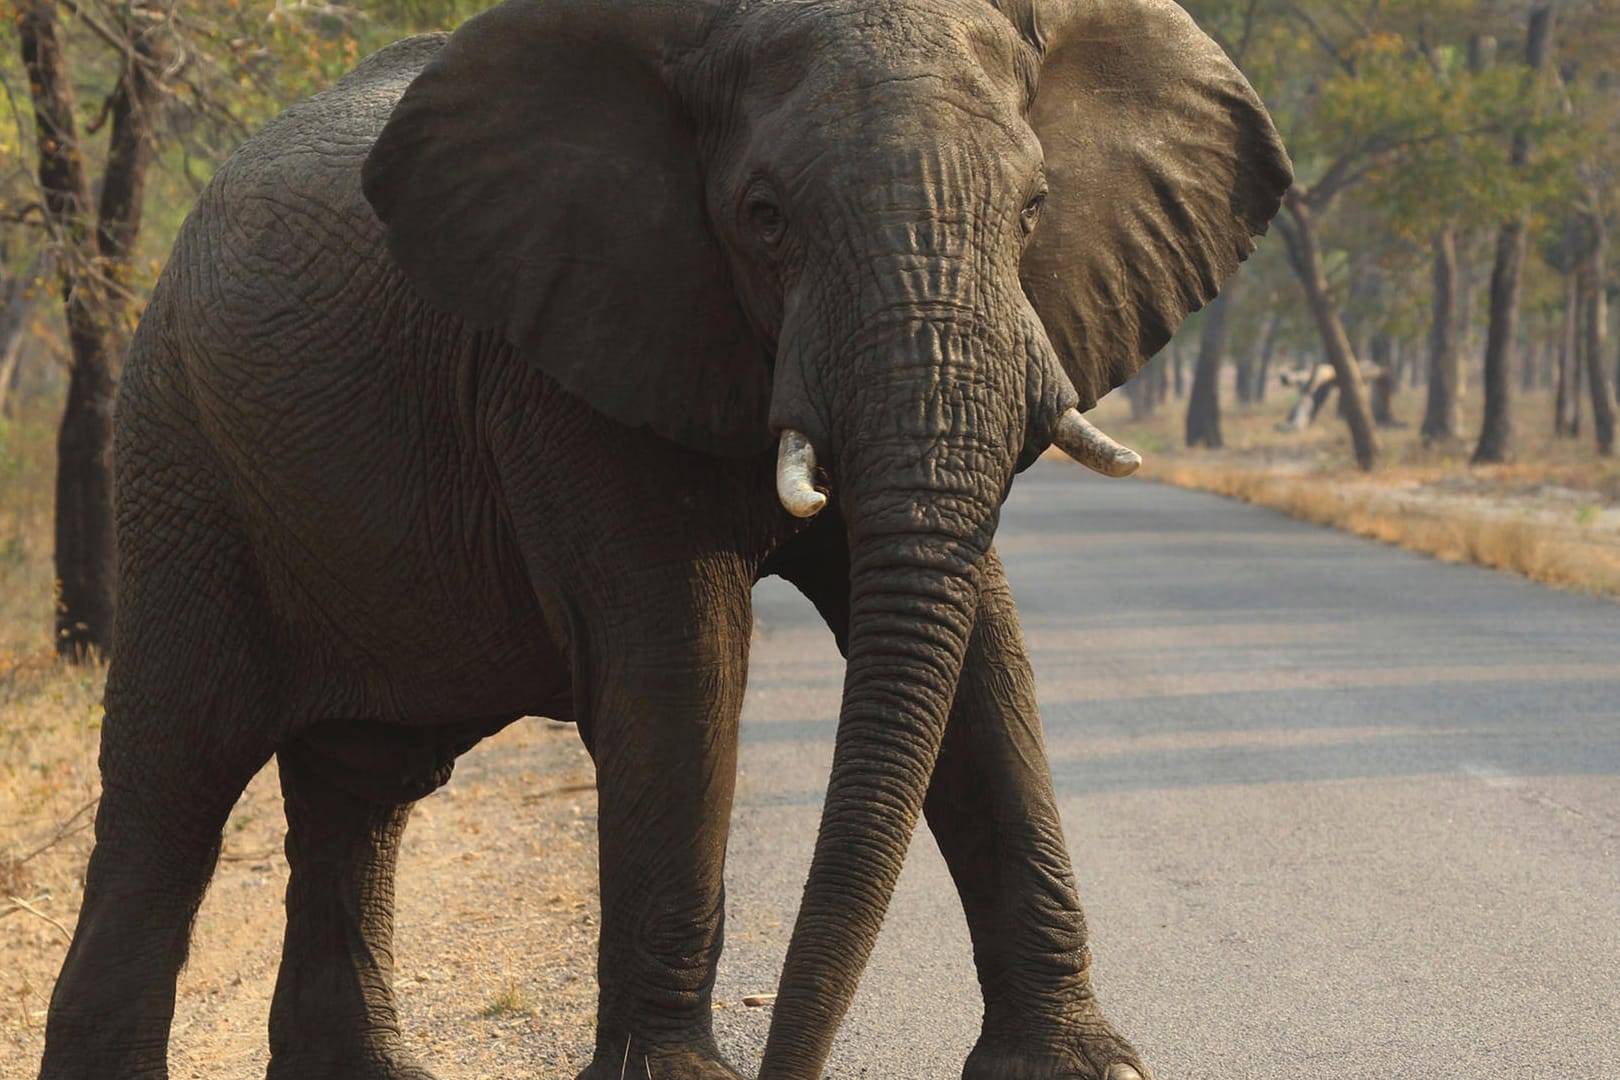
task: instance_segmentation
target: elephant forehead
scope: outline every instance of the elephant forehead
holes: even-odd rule
[[[922,99],[948,93],[1003,99],[1020,112],[1031,97],[1038,62],[1010,22],[983,0],[791,0],[743,6],[733,27],[735,47],[740,48],[748,92],[768,100],[792,96],[833,110],[897,89]]]

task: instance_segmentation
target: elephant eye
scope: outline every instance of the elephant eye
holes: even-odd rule
[[[757,194],[750,197],[745,206],[745,212],[749,223],[755,233],[766,245],[774,247],[781,240],[786,224],[785,218],[780,208],[768,198]]]
[[[1027,235],[1033,232],[1040,218],[1046,199],[1047,193],[1044,188],[1031,197],[1021,213],[1021,223],[1024,233]]]

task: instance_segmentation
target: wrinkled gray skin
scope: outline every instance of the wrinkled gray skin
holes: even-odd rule
[[[1211,43],[1164,0],[838,0],[511,0],[455,33],[397,44],[250,139],[200,198],[156,293],[127,365],[116,429],[121,595],[101,757],[104,785],[81,919],[52,1001],[42,1078],[162,1078],[176,979],[228,810],[252,774],[278,756],[290,829],[287,939],[270,1022],[271,1078],[423,1080],[401,1043],[391,989],[392,869],[410,804],[446,780],[455,756],[523,713],[574,717],[598,767],[602,904],[597,1052],[584,1077],[735,1078],[710,1037],[710,992],[722,935],[722,873],[755,579],[780,573],[818,604],[849,660],[826,806],[760,1076],[816,1078],[869,953],[919,813],[924,811],[959,887],[986,1004],[965,1077],[1124,1079],[1148,1070],[1093,1000],[1085,929],[1051,791],[1029,668],[992,535],[1012,475],[1048,444],[1057,416],[1125,379],[1248,253],[1289,179],[1288,163],[1254,94]],[[818,450],[833,504],[810,524],[784,514],[772,489],[774,435],[802,430]]]

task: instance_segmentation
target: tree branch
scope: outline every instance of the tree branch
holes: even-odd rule
[[[1295,3],[1289,3],[1287,8],[1309,31],[1327,51],[1332,59],[1347,72],[1351,74],[1355,73],[1354,65],[1343,54],[1342,46],[1334,42],[1321,28],[1314,18]]]

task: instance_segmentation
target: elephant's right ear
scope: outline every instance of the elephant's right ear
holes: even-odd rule
[[[699,156],[690,120],[667,79],[674,58],[701,42],[710,16],[705,5],[661,0],[508,0],[464,24],[405,92],[364,164],[363,191],[387,228],[389,250],[426,301],[475,327],[498,328],[517,351],[600,412],[701,451],[739,454],[769,446],[770,373],[767,355],[738,304],[722,252],[708,225]]]

